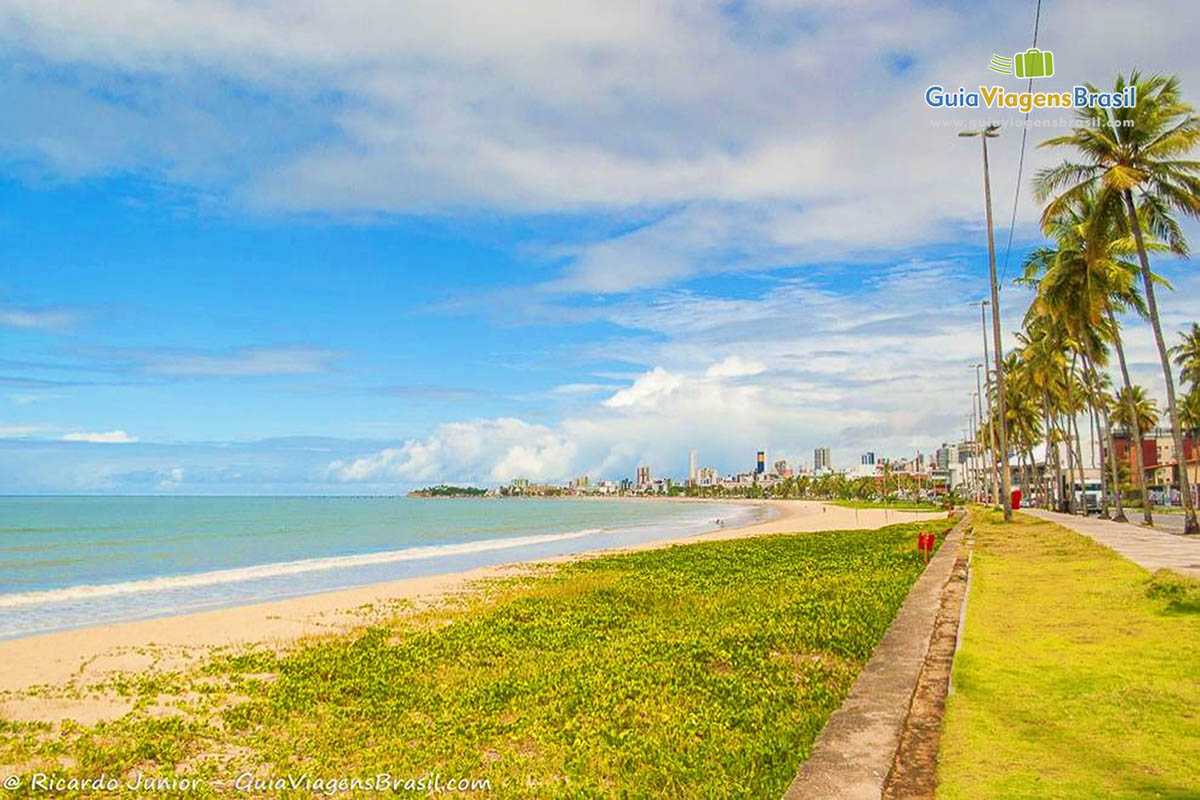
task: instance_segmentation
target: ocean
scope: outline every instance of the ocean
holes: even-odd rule
[[[651,502],[632,500],[512,499],[432,499],[373,497],[0,497],[0,639],[266,601],[388,581],[684,536],[714,528],[718,518],[733,526],[749,523],[766,514],[766,508],[731,504]]]

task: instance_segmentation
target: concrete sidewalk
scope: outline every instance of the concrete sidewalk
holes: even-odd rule
[[[840,708],[834,712],[813,745],[813,750],[785,794],[783,800],[880,800],[896,757],[942,603],[942,596],[952,572],[969,518],[964,518],[957,523],[908,593],[900,609]]]
[[[1076,532],[1090,537],[1152,572],[1161,568],[1167,568],[1200,579],[1200,539],[1182,536],[1133,524],[1119,523],[1092,517],[1082,517],[1036,509],[1021,509],[1023,513],[1056,523]]]

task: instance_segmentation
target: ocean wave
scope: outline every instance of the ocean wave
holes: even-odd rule
[[[297,560],[183,575],[158,577],[98,585],[79,585],[57,589],[0,595],[0,608],[6,608],[83,600],[240,582],[320,571],[368,566],[387,563],[461,555],[534,545],[579,538],[604,532],[601,527],[561,533],[480,540],[443,545],[421,546],[371,553]]]

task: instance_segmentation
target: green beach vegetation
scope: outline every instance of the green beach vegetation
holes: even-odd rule
[[[189,774],[208,781],[190,795],[221,794],[210,782],[250,771],[261,774],[445,776],[488,780],[494,797],[780,797],[829,716],[840,704],[923,567],[914,546],[919,531],[946,532],[951,521],[941,520],[863,531],[777,535],[682,545],[538,567],[530,575],[493,581],[436,608],[398,610],[355,634],[313,640],[281,653],[265,649],[219,655],[193,672],[151,675],[87,691],[118,692],[137,700],[133,713],[92,727],[6,724],[0,731],[0,764],[67,777],[76,772],[117,776]],[[178,712],[167,715],[152,712],[166,705]]]
[[[1200,582],[1164,570],[1154,575],[1095,542],[1054,524],[1019,514],[1006,526],[998,513],[977,511],[974,516],[974,549],[970,592],[961,647],[956,657],[941,746],[938,798],[971,800],[982,797],[1133,798],[1200,797],[1200,719],[1195,711],[1200,704]]]

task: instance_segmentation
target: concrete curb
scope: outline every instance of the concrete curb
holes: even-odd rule
[[[831,717],[814,744],[813,751],[784,795],[784,800],[879,800],[891,771],[941,606],[941,595],[955,565],[968,518],[964,517],[955,525],[921,576],[917,579],[893,621],[840,708]]]

